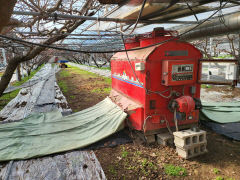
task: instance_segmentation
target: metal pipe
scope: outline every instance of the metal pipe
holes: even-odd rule
[[[61,18],[65,20],[67,19],[76,20],[84,20],[101,21],[105,21],[121,23],[134,23],[137,21],[134,19],[124,19],[114,18],[98,17],[86,16],[72,15],[64,14],[52,13],[48,13],[44,14],[39,12],[21,11],[13,11],[13,14],[17,15],[36,16],[43,16],[55,18],[57,20],[61,19]],[[139,23],[150,24],[158,24],[162,23],[167,24],[197,24],[197,22],[195,21],[171,21],[153,20],[139,20]]]
[[[107,38],[101,37],[99,38],[64,38],[64,40],[122,40],[119,38],[113,38],[115,39],[111,38]],[[41,40],[50,39],[46,37],[26,37],[23,39],[33,39],[34,41],[34,39],[38,40],[39,38]]]
[[[84,34],[64,33],[65,35],[72,36],[89,36],[94,37],[92,36],[100,37],[104,37],[109,36],[107,37],[116,36],[120,36],[120,34],[99,34],[101,35],[97,34]],[[15,33],[26,34],[40,36],[40,37],[42,36],[46,36],[49,34],[41,34],[38,32],[24,32],[18,31],[14,31],[11,33]],[[53,35],[61,35],[61,33],[52,33],[54,34],[50,34]],[[126,36],[134,36],[132,35],[123,35]]]
[[[240,35],[239,33],[238,46],[238,53],[239,63],[240,65]]]
[[[192,31],[188,33],[187,33],[180,38],[183,40],[192,40],[201,38],[205,37],[209,37],[221,35],[229,33],[235,33],[240,31],[240,13],[238,12],[233,14],[225,16],[222,16],[211,21],[212,22],[207,22],[199,26],[199,27]],[[180,33],[180,34],[187,31],[187,30],[192,28],[194,26],[189,26],[191,27],[184,28],[179,31]]]
[[[4,48],[0,48],[2,51],[3,60],[3,64],[6,66],[7,65],[6,56],[5,49]]]

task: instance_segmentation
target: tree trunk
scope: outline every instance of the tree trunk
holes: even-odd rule
[[[15,70],[17,67],[19,63],[18,61],[10,61],[8,64],[6,69],[2,77],[1,76],[0,87],[0,96],[1,96],[8,85],[13,75]],[[15,59],[19,58],[17,57],[15,58],[13,59]]]
[[[37,46],[30,50],[26,55],[14,57],[15,58],[10,59],[6,69],[0,81],[0,98],[7,87],[11,79],[14,72],[17,67],[21,62],[25,62],[30,60],[34,58],[47,48],[45,47]],[[61,34],[63,35],[59,35],[52,37],[51,37],[44,42],[43,43],[43,44],[48,45],[50,45],[58,41],[63,39],[69,35],[67,34]],[[98,11],[93,11],[89,13],[88,12],[88,8],[92,5],[93,1],[86,1],[86,2],[82,9],[84,13],[84,15],[91,16],[92,16]],[[75,29],[85,22],[85,20],[78,20],[68,28],[68,33],[72,33]],[[69,21],[66,24],[67,26],[70,21]]]
[[[94,63],[97,67],[98,69],[99,67],[99,66],[95,58],[91,55],[90,54],[90,59],[94,61]]]
[[[12,14],[13,9],[17,1],[18,0],[0,0],[0,34],[2,30],[2,29],[7,25]]]
[[[21,81],[21,77],[20,64],[17,66],[17,80],[20,81]]]

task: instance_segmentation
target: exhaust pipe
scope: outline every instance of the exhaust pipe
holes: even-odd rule
[[[197,28],[192,31],[187,33],[181,37],[181,40],[188,41],[205,37],[212,36],[222,35],[228,33],[233,33],[240,32],[240,13],[238,12],[233,14],[219,17],[219,18],[214,19],[210,22],[206,22]],[[180,35],[181,34],[184,32],[185,32],[194,27],[195,26],[192,26],[179,30]]]

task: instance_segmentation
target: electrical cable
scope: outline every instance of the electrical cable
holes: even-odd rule
[[[194,16],[198,23],[199,20],[196,14],[192,8],[186,1],[186,0],[185,1],[185,2],[190,10],[191,10]]]
[[[46,44],[46,43],[41,44],[39,43],[35,43],[27,41],[24,40],[11,37],[0,34],[0,36],[1,38],[11,40],[16,42],[29,44],[34,46],[38,46],[48,48],[59,50],[67,51],[71,52],[86,53],[112,53],[130,51],[135,51],[144,49],[155,46],[163,44],[171,41],[181,37],[192,31],[207,21],[211,18],[223,8],[229,2],[227,2],[222,6],[221,6],[211,15],[206,19],[202,21],[198,24],[192,28],[185,32],[169,39],[153,44],[143,47],[134,48],[126,50],[119,50],[101,51],[91,51],[77,50],[65,48],[58,47]]]
[[[145,132],[146,124],[147,120],[150,118],[152,118],[152,116],[147,116],[147,118],[145,118],[143,125],[143,129]]]
[[[135,23],[133,28],[129,34],[128,32],[128,35],[132,34],[136,28],[140,19],[142,15],[142,13],[144,9],[145,5],[147,1],[148,0],[144,0],[141,7],[140,11],[138,15],[138,17]],[[127,28],[128,29],[130,26],[127,27]]]
[[[133,25],[133,24],[130,25],[122,31],[121,29],[120,32],[126,35],[131,35],[133,33],[137,26],[142,15],[145,5],[147,1],[148,0],[144,0],[144,1],[141,7],[140,11],[138,15],[138,17],[135,24],[134,25],[134,26],[130,33],[125,34],[127,33],[123,33]],[[162,12],[166,10],[174,5],[178,2],[180,1],[178,0],[172,0],[169,4],[168,6],[161,10]]]
[[[173,133],[170,127],[169,122],[165,119],[166,126],[170,134],[174,134]]]
[[[176,130],[177,131],[179,131],[178,124],[177,115],[176,117],[177,109],[175,106],[174,111],[174,119]]]

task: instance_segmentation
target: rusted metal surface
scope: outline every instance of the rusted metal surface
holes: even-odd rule
[[[117,90],[112,89],[110,95],[111,100],[124,110],[126,112],[131,111],[138,108],[142,108],[144,107],[140,104],[136,103],[137,102],[133,100],[121,93],[116,91]]]
[[[113,55],[111,59],[114,60],[128,60],[128,59],[129,56],[129,59],[133,59],[142,61],[146,61],[146,60],[150,54],[154,51],[157,46],[153,46],[153,47],[143,49],[136,51],[129,51],[128,53],[128,58],[127,56],[126,52],[119,52]]]

